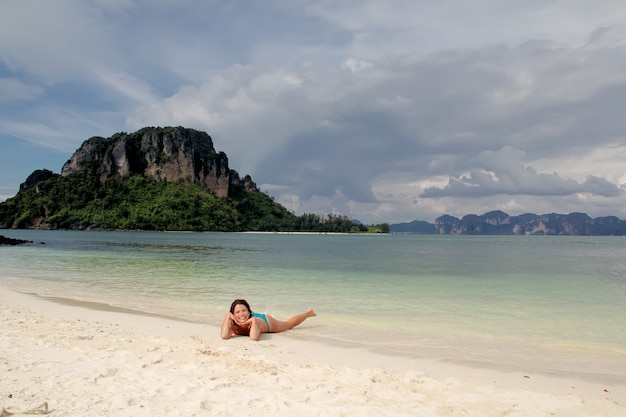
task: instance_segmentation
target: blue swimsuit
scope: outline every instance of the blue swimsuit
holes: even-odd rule
[[[252,317],[254,317],[263,319],[266,323],[268,328],[268,333],[271,332],[269,322],[266,316],[266,314],[256,313],[252,312]]]

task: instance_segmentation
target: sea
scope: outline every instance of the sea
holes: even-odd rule
[[[574,376],[626,384],[626,238],[578,236],[494,236],[228,233],[1,230],[3,236],[31,240],[32,244],[0,247],[0,285],[62,302],[102,308],[123,309],[219,326],[233,299],[246,298],[254,311],[285,319],[312,306],[318,314],[283,336],[413,358],[430,358],[473,366]]]

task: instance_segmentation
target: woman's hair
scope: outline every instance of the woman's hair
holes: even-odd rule
[[[242,299],[235,299],[232,303],[230,309],[230,313],[234,313],[235,306],[240,304],[245,306],[251,315],[252,315],[252,311],[249,304],[246,300]]]

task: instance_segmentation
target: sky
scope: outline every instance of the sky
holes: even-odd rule
[[[239,0],[1,0],[0,5],[0,202],[17,194],[20,184],[36,169],[49,169],[60,174],[63,165],[88,137],[135,131],[146,126],[182,126],[208,132],[217,150],[228,154],[230,168],[252,177],[261,190],[295,213],[341,214],[368,224],[431,221],[442,215],[462,216],[501,210],[511,215],[582,212],[594,217],[613,215],[626,220],[626,2],[620,0],[431,1],[377,0]]]

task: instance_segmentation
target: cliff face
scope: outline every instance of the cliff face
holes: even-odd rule
[[[41,170],[36,170],[28,177],[24,183],[20,184],[20,192],[25,190],[31,187],[36,187],[41,182],[53,178],[58,175],[47,169]]]
[[[60,175],[48,170],[38,170],[32,173],[20,187],[20,193],[0,204],[0,228],[143,230],[244,231],[251,230],[273,230],[295,224],[295,216],[258,189],[248,174],[242,179],[235,170],[230,169],[226,154],[215,150],[212,140],[207,133],[181,127],[149,128],[130,133],[118,133],[108,138],[93,137],[85,141],[64,165]]]
[[[154,180],[164,180],[169,182],[188,181],[202,186],[220,197],[228,197],[230,185],[240,183],[240,178],[236,171],[229,169],[227,156],[222,152],[216,152],[211,138],[207,133],[181,127],[173,128],[146,128],[131,134],[121,133],[109,138],[94,137],[86,141],[63,166],[61,175],[66,176],[83,169],[97,169],[102,183],[111,178],[123,178],[133,174],[140,174]],[[249,189],[257,189],[250,179],[243,184]]]
[[[540,215],[528,213],[517,216],[511,216],[501,211],[492,211],[481,215],[469,214],[459,218],[448,215],[439,216],[433,224],[415,221],[410,223],[392,224],[390,228],[392,233],[444,234],[461,235],[570,235],[622,236],[626,234],[626,222],[614,216],[601,217],[593,219],[584,213],[557,214],[553,213]]]
[[[460,219],[447,215],[437,218],[435,222],[436,227],[440,234],[482,234],[523,235],[626,235],[626,222],[612,216],[593,219],[584,213],[557,214],[555,213],[538,215],[530,213],[515,216],[511,216],[501,211],[493,211],[480,216],[474,215],[468,215]]]

